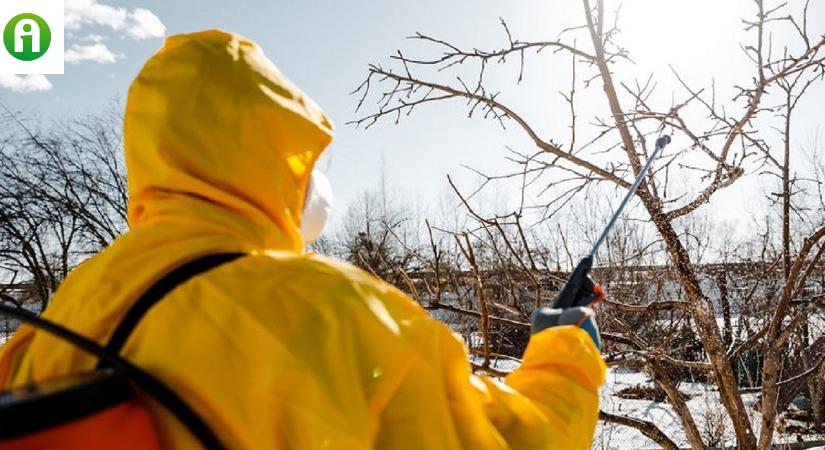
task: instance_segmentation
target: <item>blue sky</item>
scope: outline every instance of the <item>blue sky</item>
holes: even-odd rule
[[[375,185],[383,163],[389,172],[388,179],[399,179],[410,171],[396,171],[414,161],[422,163],[413,165],[430,181],[420,184],[427,191],[432,182],[444,183],[444,175],[432,176],[430,168],[455,167],[468,159],[460,154],[440,151],[445,144],[457,149],[459,137],[429,129],[420,140],[410,142],[408,134],[439,125],[442,119],[428,120],[425,115],[415,129],[405,130],[401,127],[377,127],[365,133],[344,124],[352,119],[356,98],[349,95],[365,75],[368,62],[381,60],[405,42],[404,38],[418,30],[440,33],[446,30],[469,44],[487,32],[487,25],[496,27],[499,15],[519,15],[492,1],[485,8],[458,2],[422,1],[412,2],[336,1],[268,2],[264,1],[178,2],[145,0],[121,2],[67,0],[67,14],[74,4],[81,11],[105,21],[107,16],[132,15],[137,9],[151,11],[164,25],[163,35],[209,28],[220,28],[241,33],[258,42],[277,66],[321,105],[336,123],[338,131],[327,166],[336,190],[338,204],[344,204],[358,191]],[[162,44],[162,38],[145,32],[142,39],[135,39],[124,26],[119,29],[90,19],[81,27],[68,32],[66,47],[104,45],[108,50],[99,59],[66,64],[66,75],[47,77],[52,86],[49,90],[20,93],[0,88],[0,101],[12,109],[24,111],[33,116],[49,119],[96,112],[112,100],[123,98],[130,82],[143,63]],[[403,183],[413,192],[416,184]],[[117,10],[101,11],[101,6]]]
[[[506,144],[527,150],[525,141],[512,130],[502,131],[495,122],[467,118],[467,109],[458,102],[421,109],[397,126],[385,122],[365,131],[344,124],[353,118],[357,98],[348,94],[364,79],[369,62],[389,63],[388,56],[400,48],[409,54],[434,55],[438,52],[405,39],[419,30],[468,47],[496,48],[507,44],[498,19],[504,18],[517,39],[552,39],[565,27],[582,23],[581,2],[557,0],[507,2],[418,0],[413,2],[352,0],[250,1],[67,0],[67,60],[65,75],[39,80],[31,87],[51,89],[16,93],[12,81],[0,79],[0,103],[46,121],[99,111],[114,100],[123,99],[130,82],[145,60],[161,45],[163,35],[209,28],[220,28],[241,33],[255,40],[280,69],[319,103],[337,125],[337,137],[323,163],[331,179],[340,206],[347,203],[363,190],[376,187],[383,173],[393,189],[425,205],[435,202],[447,189],[445,174],[452,172],[463,186],[471,186],[478,180],[460,165],[494,171],[502,167]],[[753,13],[752,2],[741,0],[712,1],[708,0],[629,0],[624,2],[621,38],[636,62],[621,69],[625,82],[654,72],[663,92],[661,102],[669,104],[676,82],[667,69],[670,63],[695,84],[705,86],[715,77],[718,86],[749,82],[750,66],[737,47],[742,36],[740,16]],[[565,105],[557,91],[568,88],[569,58],[546,55],[529,58],[525,82],[515,87],[517,65],[506,66],[491,77],[509,88],[504,95],[556,141],[564,142],[569,133]],[[800,108],[799,142],[818,129],[825,92],[820,85]],[[719,196],[724,217],[736,217],[758,180]],[[605,113],[599,85],[580,96],[581,122],[586,123],[594,112]],[[814,29],[825,29],[825,9],[812,12]],[[607,0],[611,10],[619,3]]]

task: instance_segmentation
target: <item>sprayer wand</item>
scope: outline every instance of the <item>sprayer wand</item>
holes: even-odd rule
[[[561,309],[576,306],[586,306],[599,300],[604,296],[604,292],[599,285],[594,283],[588,275],[593,266],[593,262],[598,250],[617,221],[629,201],[633,196],[652,165],[667,144],[671,142],[670,136],[665,135],[656,139],[655,149],[644,165],[610,220],[593,246],[588,255],[581,260],[572,273],[553,303],[553,308]]]

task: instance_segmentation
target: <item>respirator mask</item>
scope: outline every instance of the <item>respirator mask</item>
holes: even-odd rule
[[[306,245],[314,243],[321,234],[331,214],[333,203],[333,198],[331,186],[325,175],[317,170],[313,170],[306,192],[302,216],[300,229]]]

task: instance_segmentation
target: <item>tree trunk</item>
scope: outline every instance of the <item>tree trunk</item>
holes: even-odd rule
[[[664,241],[674,263],[680,282],[690,301],[690,310],[705,351],[714,367],[714,374],[721,399],[731,419],[735,432],[739,448],[745,450],[755,449],[757,444],[747,415],[747,411],[740,395],[737,382],[727,355],[723,340],[708,301],[701,290],[698,280],[694,272],[687,252],[671,224],[655,206],[645,202],[647,209]]]
[[[732,341],[732,335],[731,314],[730,301],[727,283],[727,271],[723,268],[717,275],[717,284],[719,291],[720,301],[724,324],[723,336],[723,340],[725,347],[729,347]]]
[[[642,201],[665,243],[675,266],[680,282],[690,301],[690,310],[697,327],[698,334],[714,368],[714,372],[721,399],[733,423],[739,447],[745,450],[756,449],[756,442],[738,388],[737,381],[726,353],[722,338],[707,299],[701,290],[698,280],[693,271],[688,254],[669,220],[662,211],[661,202],[648,190],[647,181],[642,181],[636,194]],[[631,134],[625,119],[605,56],[602,39],[602,30],[604,7],[603,0],[597,1],[597,18],[593,17],[589,0],[583,0],[587,24],[596,55],[596,60],[603,82],[603,86],[617,129],[620,133],[627,156],[635,174],[639,174],[641,165]]]

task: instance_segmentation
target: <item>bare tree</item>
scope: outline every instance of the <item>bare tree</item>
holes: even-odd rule
[[[401,248],[399,242],[411,242],[417,233],[410,228],[415,222],[410,210],[403,205],[398,197],[389,195],[383,183],[378,190],[368,190],[361,193],[348,207],[344,214],[340,229],[334,237],[333,254],[373,274],[394,284],[406,287],[403,282],[401,273],[413,270],[415,261],[408,253]]]
[[[63,123],[44,131],[37,130],[19,114],[6,110],[2,118],[4,133],[0,138],[0,268],[4,282],[13,281],[31,283],[40,309],[45,307],[60,282],[77,263],[109,244],[125,229],[126,203],[125,171],[123,166],[120,116],[114,107],[99,115]]]
[[[650,153],[646,137],[668,131],[675,135],[674,142],[688,144],[667,152],[635,193],[656,237],[633,249],[643,255],[660,249],[670,262],[666,270],[678,287],[653,286],[652,301],[638,295],[611,305],[622,314],[606,314],[617,331],[604,333],[621,350],[607,357],[612,363],[638,363],[650,373],[677,414],[691,448],[706,448],[706,439],[678,390],[677,369],[701,373],[715,386],[730,421],[739,449],[771,448],[776,424],[778,390],[793,380],[781,379],[782,354],[790,338],[797,335],[811,312],[822,305],[823,296],[806,293],[806,281],[820,268],[825,245],[825,226],[821,221],[808,229],[791,230],[793,180],[788,170],[791,117],[795,106],[811,84],[821,79],[825,65],[825,36],[815,37],[808,28],[808,4],[799,16],[788,13],[785,3],[767,7],[763,0],[754,0],[755,17],[742,20],[752,41],[741,45],[744,53],[753,63],[752,79],[735,87],[737,94],[727,105],[717,101],[715,87],[695,89],[674,69],[672,76],[681,93],[664,109],[655,104],[653,76],[632,86],[617,80],[614,72],[631,54],[619,45],[617,21],[606,15],[603,0],[582,0],[584,23],[564,30],[555,41],[518,41],[502,20],[507,45],[495,50],[465,49],[429,35],[417,34],[411,38],[442,51],[434,58],[410,58],[398,50],[391,68],[371,64],[366,80],[354,91],[360,94],[358,109],[374,98],[377,108],[352,123],[369,127],[386,117],[396,122],[431,103],[460,100],[466,103],[469,115],[491,119],[503,127],[514,125],[536,148],[533,152],[510,151],[509,158],[519,169],[502,175],[483,175],[488,182],[505,178],[522,180],[522,191],[540,181],[553,187],[551,197],[529,206],[524,197],[512,213],[487,216],[472,208],[469,196],[450,183],[477,226],[455,232],[463,249],[471,247],[470,236],[489,252],[488,264],[480,254],[467,254],[475,284],[476,310],[466,310],[437,301],[434,306],[480,317],[484,340],[485,368],[489,353],[489,324],[526,327],[524,307],[501,306],[514,320],[488,312],[483,286],[501,285],[513,299],[527,292],[534,306],[549,299],[557,283],[541,255],[548,249],[535,248],[523,223],[528,211],[538,212],[541,220],[550,219],[576,198],[591,195],[594,188],[626,189]],[[778,171],[782,179],[783,237],[779,260],[744,264],[736,275],[753,281],[746,291],[737,295],[737,304],[757,304],[734,312],[770,318],[753,328],[754,321],[742,320],[738,334],[729,330],[731,318],[717,322],[718,299],[724,296],[730,316],[729,265],[715,268],[709,285],[700,261],[708,231],[696,230],[698,209],[720,191],[734,184],[747,172],[759,172],[768,164]],[[570,56],[572,85],[562,96],[569,105],[571,133],[565,145],[544,137],[525,116],[506,103],[504,94],[490,87],[485,75],[492,65],[518,60],[518,83],[522,81],[527,54],[545,52]],[[759,372],[760,413],[758,437],[742,396],[746,394],[734,368],[738,357],[757,347],[764,357]],[[587,88],[599,80],[604,91],[605,118],[595,116],[596,137],[582,144],[576,109],[576,89]],[[700,353],[692,358],[681,347],[669,348],[650,339],[627,315],[644,313],[651,326],[680,331],[698,342]],[[667,449],[677,445],[653,423],[604,413],[601,419],[634,427]],[[756,125],[778,113],[784,122],[784,156],[778,160],[773,154],[767,129]],[[787,27],[797,34],[802,47],[772,41],[771,27]],[[780,263],[784,274],[773,296],[763,280],[773,272]],[[699,126],[689,120],[688,108],[701,109],[708,118]],[[626,259],[627,242],[617,242],[619,261]],[[702,184],[699,189],[685,189],[686,180]],[[436,276],[437,286],[447,285],[451,280]],[[574,37],[583,37],[591,43],[583,48]],[[786,93],[778,102],[768,91]],[[600,162],[599,154],[610,154],[610,163]],[[564,234],[559,232],[566,254],[570,254]],[[455,82],[442,81],[453,70]],[[507,269],[496,272],[494,260]],[[475,76],[470,83],[466,74],[475,69]]]

